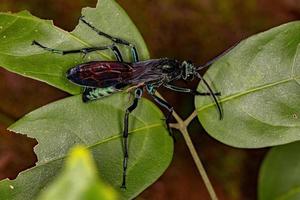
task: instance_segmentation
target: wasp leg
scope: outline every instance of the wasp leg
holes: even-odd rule
[[[160,98],[153,93],[155,93],[155,89],[151,86],[147,85],[146,88],[148,92],[154,100],[156,102],[161,106],[167,109],[168,111],[168,113],[165,120],[166,122],[167,128],[171,137],[172,137],[175,142],[175,138],[172,130],[169,124],[170,122],[170,120],[172,116],[173,110],[174,110],[172,106],[170,105],[164,100]]]
[[[114,45],[115,44],[111,45],[96,47],[89,47],[80,49],[72,50],[61,50],[47,47],[34,40],[32,43],[32,45],[35,45],[45,50],[50,52],[59,54],[63,55],[77,53],[81,53],[86,54],[91,52],[104,50],[108,50],[111,49],[115,56],[118,61],[123,62],[123,59],[121,54],[118,48]]]
[[[222,110],[220,105],[218,101],[216,96],[208,83],[200,74],[201,73],[196,73],[196,75],[199,79],[203,81],[203,82],[207,88],[210,94],[210,95],[213,99],[217,107],[219,114],[219,119],[222,120],[223,116]]]
[[[173,91],[185,93],[189,93],[195,95],[205,96],[209,96],[212,94],[208,92],[202,93],[203,92],[198,92],[198,91],[187,88],[182,88],[177,86],[166,84],[163,85],[163,86],[168,89],[172,90]],[[222,94],[219,92],[215,92],[217,93],[213,93],[214,95],[219,96]]]
[[[121,188],[127,189],[126,188],[126,175],[128,159],[128,128],[129,114],[137,107],[139,99],[141,98],[143,92],[142,88],[137,88],[135,91],[135,97],[133,102],[126,110],[124,120],[123,139],[124,156],[123,161],[123,175]]]
[[[125,40],[117,37],[114,37],[108,34],[101,31],[95,27],[90,23],[85,20],[83,15],[82,17],[81,15],[80,20],[81,21],[89,27],[98,34],[98,35],[103,36],[109,39],[115,43],[125,45],[129,47],[130,47],[132,57],[134,62],[138,62],[139,60],[139,59],[136,47],[132,44]]]
[[[210,92],[204,93],[199,92],[195,90],[192,90],[188,88],[183,88],[172,85],[166,84],[163,85],[164,87],[177,92],[188,93],[195,95],[206,96],[212,96],[217,106],[220,117],[221,120],[223,116],[222,110],[215,96],[219,96],[222,94],[219,92],[213,93],[206,81],[205,83],[207,85]],[[203,80],[205,81],[206,80],[202,79]]]

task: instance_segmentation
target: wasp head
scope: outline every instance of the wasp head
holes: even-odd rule
[[[196,67],[189,61],[184,61],[181,63],[182,75],[181,73],[181,78],[184,80],[190,81],[194,79],[195,75],[197,74]]]

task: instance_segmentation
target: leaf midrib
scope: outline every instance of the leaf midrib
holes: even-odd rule
[[[296,193],[300,193],[300,186],[295,186],[291,188],[287,191],[274,199],[277,200],[282,200],[287,199],[293,195],[298,194]]]
[[[96,143],[91,145],[86,146],[87,149],[91,149],[97,146],[111,141],[120,138],[122,136],[120,131],[116,134],[112,134],[115,136],[111,136],[104,139],[99,142]],[[66,158],[68,155],[66,154],[62,156],[54,159],[49,160],[45,162],[37,163],[39,164],[23,172],[22,173],[38,168],[53,162]],[[139,132],[144,133],[146,133],[142,131],[142,130],[155,128],[163,125],[160,123],[156,123],[140,128],[138,128],[129,132],[130,135],[134,134],[133,133],[137,134]]]
[[[277,128],[299,128],[300,126],[300,125],[285,125],[277,124],[273,124],[269,122],[266,122],[261,119],[257,118],[253,115],[246,111],[247,110],[242,109],[243,112],[250,117],[255,120],[266,125],[271,126]]]
[[[52,23],[46,23],[46,20],[44,20],[37,18],[33,16],[27,17],[28,16],[23,16],[15,15],[8,13],[0,13],[0,15],[5,15],[17,18],[19,18],[34,21],[38,23],[42,23],[41,22],[48,25],[57,30],[63,33],[71,38],[76,41],[84,45],[84,46],[91,47],[92,45],[79,38],[79,37],[73,34],[73,32],[69,32],[62,29],[56,26],[50,20],[48,21]],[[98,54],[108,59],[109,61],[111,58],[111,57],[101,52],[97,51]],[[75,29],[73,31],[77,29],[75,27]],[[79,24],[76,26],[77,27]],[[6,31],[6,28],[5,29]]]
[[[235,99],[248,94],[251,93],[252,93],[268,88],[273,87],[277,85],[283,84],[291,81],[295,81],[297,84],[297,80],[295,80],[300,78],[300,76],[295,76],[279,81],[278,81],[271,83],[259,86],[252,88],[249,89],[242,92],[241,92],[222,98],[217,102],[222,103],[223,103],[233,99]],[[211,103],[197,109],[197,112],[199,112],[211,107],[215,105],[215,103]]]

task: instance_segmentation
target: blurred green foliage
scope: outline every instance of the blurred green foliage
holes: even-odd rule
[[[40,200],[104,200],[117,200],[117,193],[113,189],[102,182],[99,178],[98,173],[99,173],[93,160],[92,156],[86,148],[81,146],[77,146],[72,148],[67,159],[66,160],[65,165],[61,173],[57,175],[56,179],[50,184],[44,188],[40,195],[37,199]]]

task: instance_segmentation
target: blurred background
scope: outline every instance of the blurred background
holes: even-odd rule
[[[167,57],[191,60],[196,63],[203,64],[242,39],[275,26],[294,20],[300,19],[300,0],[164,0],[116,0],[124,8],[135,23],[142,34],[148,46],[152,58]],[[0,179],[9,178],[15,178],[19,172],[34,165],[36,158],[33,152],[33,148],[38,142],[25,136],[11,133],[5,130],[9,125],[27,113],[43,105],[68,96],[69,95],[43,83],[19,76],[0,68]],[[194,120],[190,128],[191,136],[219,198],[226,200],[248,200],[256,199],[257,193],[257,180],[260,165],[268,149],[245,150],[229,147],[211,138],[202,128],[198,121]],[[197,171],[192,159],[181,135],[177,134],[173,161],[168,169],[160,179],[141,194],[137,199],[155,199],[159,200],[168,199],[210,199],[201,178]],[[88,6],[95,7],[97,0],[0,0],[0,11],[9,11],[16,12],[24,9],[29,10],[32,14],[41,18],[54,20],[55,25],[70,31],[76,26],[82,7]],[[180,115],[185,119],[194,109],[193,97],[162,90],[161,92]],[[187,84],[179,83],[191,88],[196,88],[197,82]]]

